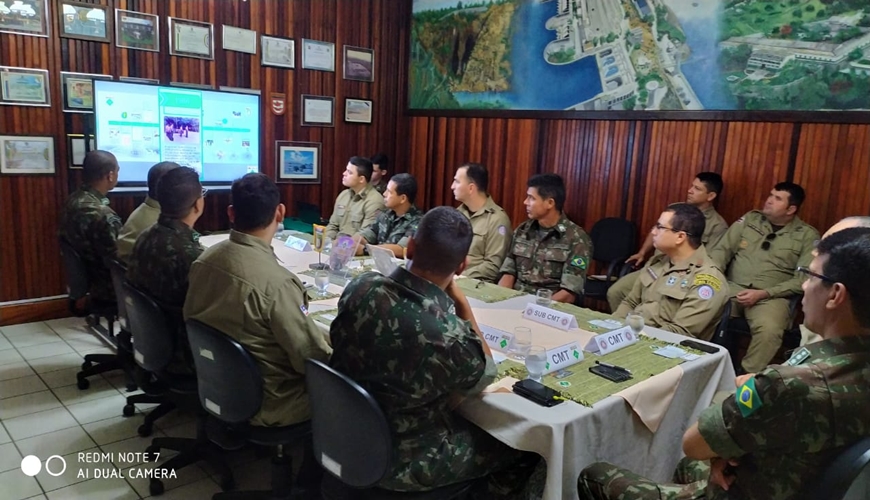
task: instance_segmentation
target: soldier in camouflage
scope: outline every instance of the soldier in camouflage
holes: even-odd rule
[[[114,155],[106,151],[96,150],[88,153],[84,160],[82,176],[83,186],[71,195],[65,204],[60,217],[59,236],[71,245],[81,257],[87,270],[90,296],[92,300],[112,303],[116,300],[109,271],[104,259],[116,257],[116,240],[122,224],[120,217],[110,207],[106,194],[117,185],[119,166]]]
[[[385,193],[388,184],[387,180],[389,163],[389,159],[384,153],[377,153],[370,158],[372,165],[372,174],[370,184],[376,191],[382,195]]]
[[[561,302],[572,303],[583,294],[587,270],[593,250],[591,239],[582,228],[571,221],[562,211],[565,199],[565,185],[560,175],[547,173],[533,176],[528,182],[527,196],[524,202],[529,218],[514,231],[510,249],[500,270],[501,275],[499,285],[533,294],[539,289],[548,289],[553,291],[552,299]]]
[[[398,257],[403,257],[408,240],[412,237],[423,214],[414,204],[417,192],[417,180],[409,174],[403,173],[393,176],[390,180],[384,193],[384,203],[387,209],[380,213],[373,224],[362,230],[360,234],[364,241],[357,248],[357,255],[363,255],[365,249],[365,244],[378,245],[390,250]]]
[[[680,484],[660,485],[612,465],[600,463],[586,468],[580,475],[578,487],[582,498],[631,500],[653,498],[684,499],[783,500],[796,498],[814,486],[825,469],[845,448],[870,435],[870,353],[870,297],[866,292],[870,287],[870,228],[849,228],[830,235],[819,244],[818,253],[807,267],[798,268],[807,279],[803,282],[803,309],[808,327],[821,334],[824,340],[799,348],[784,365],[771,365],[756,374],[747,374],[736,378],[736,395],[703,411],[699,419],[683,436],[683,449],[687,456],[678,468],[675,481]]]
[[[478,328],[467,300],[452,278],[465,268],[465,258],[472,239],[472,230],[468,219],[452,207],[437,207],[423,217],[408,246],[409,270],[398,268],[389,276],[373,273],[363,274],[350,283],[341,297],[337,316],[331,325],[330,336],[334,351],[329,364],[357,382],[375,398],[385,413],[393,434],[395,448],[391,469],[377,486],[394,491],[424,491],[477,478],[472,498],[489,499],[527,499],[529,493],[540,494],[543,487],[527,484],[534,467],[541,461],[539,456],[509,448],[453,411],[457,396],[475,395],[494,380],[496,369],[491,353]]]

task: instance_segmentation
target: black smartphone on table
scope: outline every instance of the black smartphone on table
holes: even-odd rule
[[[707,353],[714,354],[718,352],[718,348],[714,346],[706,344],[692,340],[686,340],[680,341],[680,345],[695,349]]]
[[[551,407],[564,402],[559,392],[531,379],[527,379],[516,382],[513,386],[513,392],[542,406]]]

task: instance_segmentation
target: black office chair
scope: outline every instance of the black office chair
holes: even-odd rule
[[[307,421],[296,425],[277,427],[250,426],[249,420],[260,411],[263,399],[263,379],[256,361],[242,345],[222,332],[196,320],[187,320],[187,331],[197,371],[200,402],[207,413],[213,418],[229,426],[232,434],[249,442],[274,448],[271,477],[271,491],[241,491],[215,494],[213,500],[285,499],[296,498],[292,481],[292,464],[289,454],[285,452],[287,446],[302,445],[311,437],[311,424]]]
[[[162,395],[160,405],[147,414],[139,432],[141,436],[150,435],[154,420],[177,408],[189,408],[197,413],[197,438],[155,437],[146,451],[150,458],[162,448],[180,452],[158,467],[165,470],[176,470],[201,460],[207,461],[222,477],[222,487],[228,489],[233,487],[232,473],[222,458],[221,450],[207,439],[205,431],[205,415],[198,403],[196,377],[171,375],[165,371],[173,359],[177,336],[163,309],[148,295],[125,281],[123,285],[129,326],[133,336],[134,357],[138,365],[155,376],[159,383],[165,386],[166,392]],[[151,478],[149,486],[150,493],[155,496],[163,493],[164,485],[159,479]]]
[[[733,350],[734,337],[730,335],[728,329],[731,317],[732,304],[731,300],[728,300],[725,305],[716,330],[711,340],[711,342],[723,347],[731,353]]]
[[[593,225],[589,234],[593,244],[593,251],[592,260],[606,270],[605,279],[601,280],[587,279],[584,292],[584,296],[601,300],[606,299],[607,291],[616,279],[623,275],[625,261],[634,251],[636,244],[636,227],[634,223],[625,219],[617,218],[605,218],[600,220]],[[586,273],[592,273],[590,268]]]
[[[71,313],[77,317],[85,317],[89,327],[100,331],[108,337],[113,337],[114,320],[117,314],[117,304],[107,303],[95,300],[88,296],[89,282],[87,268],[83,260],[71,244],[64,239],[60,237],[59,246],[67,280],[68,306]],[[81,367],[81,371],[77,373],[77,387],[82,390],[88,389],[89,385],[88,377],[115,370],[123,369],[123,364],[120,358],[115,354],[87,354]],[[88,297],[88,304],[86,309],[79,308],[77,302]],[[100,324],[100,318],[105,318],[108,323],[108,330],[104,330]]]
[[[856,480],[870,463],[870,437],[866,437],[847,448],[832,462],[828,465],[817,481],[814,487],[801,496],[806,500],[843,500]]]
[[[733,301],[729,300],[720,322],[720,325],[712,341],[728,349],[733,365],[737,371],[741,373],[740,356],[741,338],[751,337],[751,330],[745,316],[730,318]],[[789,298],[789,314],[788,327],[784,330],[783,345],[782,349],[787,355],[791,350],[797,347],[800,339],[799,332],[796,341],[789,331],[795,328],[794,323],[797,316],[797,311],[802,299],[802,293]]]
[[[374,487],[391,468],[393,449],[391,432],[385,416],[377,403],[369,393],[349,378],[321,362],[310,359],[306,361],[306,382],[310,400],[314,446],[314,455],[328,473],[324,477],[321,493],[324,500],[440,500],[461,499],[465,497],[472,485],[472,481],[455,484],[424,492],[395,492]]]

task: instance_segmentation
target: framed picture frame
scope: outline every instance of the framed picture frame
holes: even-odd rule
[[[222,48],[226,50],[252,54],[256,54],[257,50],[257,32],[253,30],[245,29],[222,24]]]
[[[5,10],[0,9],[0,33],[6,33],[44,37],[49,37],[50,23],[48,19],[48,0],[22,0],[14,3],[10,2],[10,7],[4,4]],[[13,10],[13,6],[18,7]]]
[[[303,47],[302,54],[302,68],[331,72],[335,72],[335,44],[331,42],[326,42],[302,38],[302,43]]]
[[[214,60],[213,25],[210,23],[170,17],[168,22],[170,34],[169,40],[170,44],[170,55]]]
[[[120,9],[115,9],[115,43],[116,47],[155,52],[160,52],[160,24],[158,15],[144,13]]]
[[[343,48],[343,79],[370,82],[374,82],[374,68],[375,70],[374,50],[366,48],[344,45]]]
[[[57,5],[59,36],[65,38],[110,43],[112,35],[112,16],[109,6],[68,0],[60,0]]]
[[[169,85],[174,87],[178,87],[194,89],[203,90],[214,90],[214,86],[210,84],[202,84],[183,82],[170,82]]]
[[[23,175],[28,174],[43,175],[54,174],[56,170],[54,158],[54,138],[50,136],[30,136],[4,135],[0,138],[0,174],[9,175]]]
[[[121,76],[118,80],[122,82],[134,83],[155,85],[159,85],[160,81],[157,79],[139,77]]]
[[[320,184],[321,180],[321,143],[315,142],[285,141],[276,141],[276,158],[278,164],[276,170],[276,182],[281,183]]]
[[[288,38],[277,37],[265,35],[261,35],[261,66],[268,66],[295,69],[295,40]]]
[[[48,70],[2,66],[0,66],[0,105],[8,105],[50,107],[51,101]]]
[[[368,100],[351,98],[345,98],[345,122],[352,123],[364,123],[368,124],[372,123],[372,101]]]
[[[107,75],[65,72],[60,72],[63,104],[63,111],[70,113],[93,113],[94,102],[93,83],[94,80],[113,80],[112,75]]]
[[[96,149],[95,135],[89,134],[89,140],[90,144],[86,144],[85,134],[67,134],[67,151],[69,160],[68,165],[68,169],[82,169],[85,155],[88,151],[92,151]]]
[[[303,94],[301,97],[302,106],[301,121],[301,126],[309,126],[330,127],[334,127],[334,97],[311,95]]]

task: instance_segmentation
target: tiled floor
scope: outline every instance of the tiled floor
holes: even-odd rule
[[[124,457],[120,453],[143,452],[152,438],[140,438],[137,433],[144,412],[154,405],[139,406],[137,415],[127,418],[121,416],[126,396],[123,377],[118,371],[90,378],[90,387],[83,391],[76,387],[76,375],[85,353],[111,352],[85,328],[83,318],[68,318],[0,328],[0,488],[2,500],[41,499],[135,499],[149,497],[148,480],[135,477],[154,464],[142,464],[138,457]],[[177,471],[177,478],[164,481],[166,492],[159,498],[192,500],[207,499],[220,490],[209,466],[201,462]],[[239,489],[268,489],[270,468],[269,458],[261,458],[253,450],[244,450],[227,455]],[[153,436],[172,436],[193,437],[196,428],[192,417],[174,412],[157,421]],[[43,468],[35,477],[25,476],[20,467],[22,457],[35,454],[43,463],[54,454],[63,457],[67,464],[66,471],[55,478]],[[48,467],[56,474],[61,468],[60,460],[53,459]],[[93,457],[90,464],[81,460],[85,457]]]

